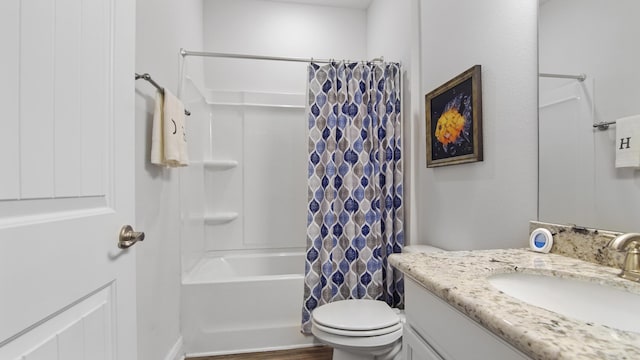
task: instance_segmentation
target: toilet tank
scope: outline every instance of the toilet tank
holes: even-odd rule
[[[418,245],[409,245],[404,247],[403,250],[404,253],[425,253],[442,252],[446,250],[444,250],[433,246],[421,244],[416,244]]]

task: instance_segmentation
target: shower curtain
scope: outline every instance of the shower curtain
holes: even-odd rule
[[[401,273],[393,269],[387,261],[388,255],[401,252],[403,245],[403,201],[401,143],[400,65],[391,63],[350,63],[340,62],[320,66],[311,62],[308,68],[308,115],[309,127],[307,252],[306,253],[302,331],[309,334],[311,326],[310,317],[312,309],[330,302],[348,299],[373,299],[387,302],[391,306],[398,307],[403,305],[403,281]]]

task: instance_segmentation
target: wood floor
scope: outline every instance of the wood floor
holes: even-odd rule
[[[332,348],[321,346],[307,348],[290,350],[287,350],[255,353],[249,353],[233,355],[208,356],[204,357],[191,357],[184,360],[332,360]]]

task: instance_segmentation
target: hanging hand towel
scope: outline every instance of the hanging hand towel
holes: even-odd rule
[[[153,116],[152,131],[151,159],[152,164],[160,165],[164,165],[163,161],[164,155],[163,156],[162,129],[162,120],[163,96],[161,91],[157,91],[155,95],[155,103]]]
[[[171,93],[165,89],[164,94],[159,91],[156,95],[156,101],[154,113],[152,135],[151,163],[161,166],[172,167],[187,166],[188,162],[185,122],[184,105]]]
[[[636,115],[616,120],[616,159],[615,164],[616,168],[620,168],[631,167],[636,168],[640,167],[640,115]]]

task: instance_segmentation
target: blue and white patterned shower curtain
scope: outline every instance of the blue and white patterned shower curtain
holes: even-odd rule
[[[349,299],[373,299],[385,301],[392,306],[403,306],[403,280],[401,274],[392,268],[387,261],[389,254],[401,252],[403,245],[403,190],[402,186],[400,72],[399,64],[349,63],[341,62],[321,66],[311,63],[308,68],[308,106],[309,136],[307,245],[302,318],[302,332],[310,333],[310,312],[318,306],[335,301]]]

